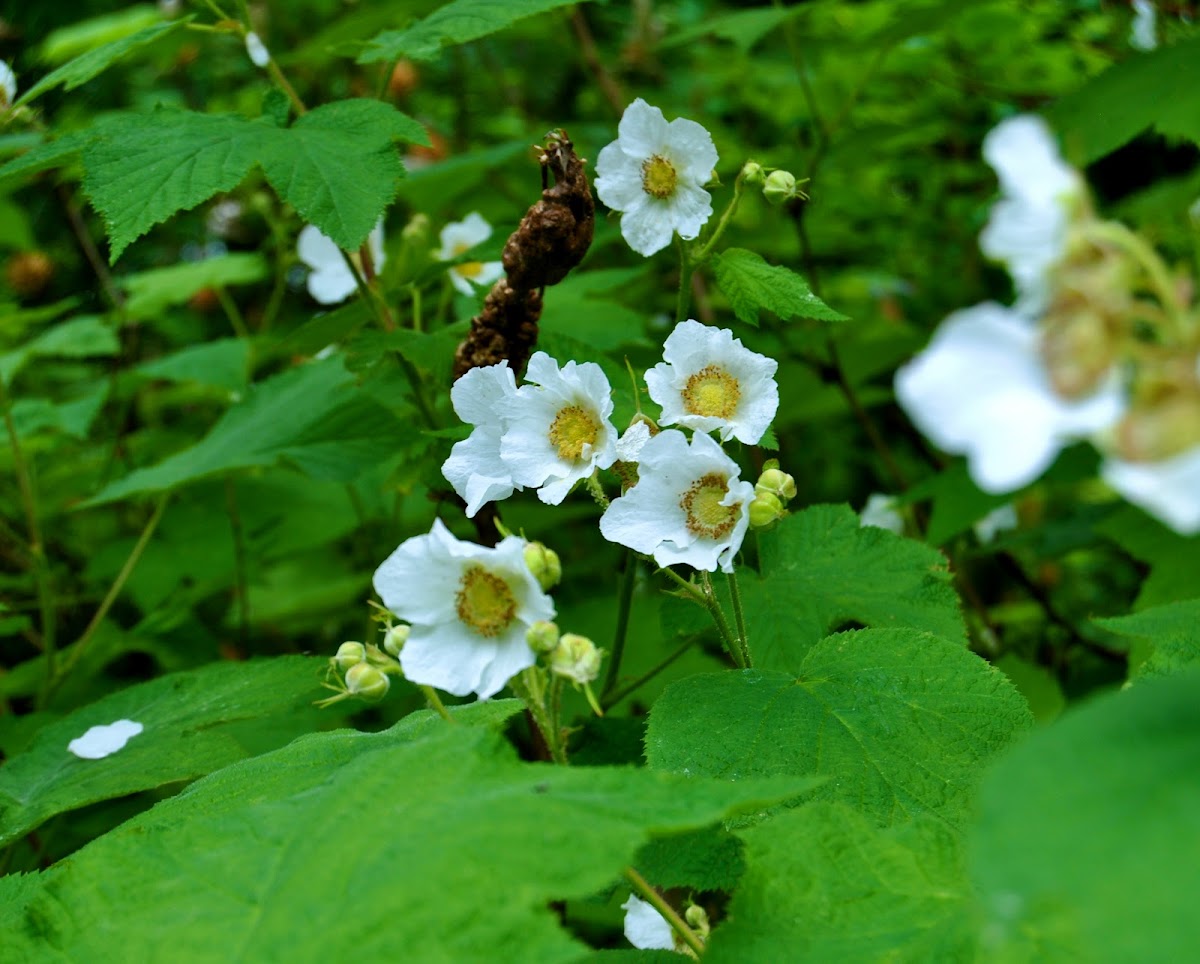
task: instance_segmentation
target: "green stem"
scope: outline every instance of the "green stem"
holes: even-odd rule
[[[624,876],[638,894],[658,911],[694,953],[699,957],[704,954],[704,945],[698,936],[686,923],[669,903],[631,866],[624,869]]]
[[[609,508],[610,502],[598,477],[598,473],[594,471],[592,475],[588,477],[585,484],[589,492],[602,510]]]
[[[635,556],[632,550],[627,549],[624,554],[624,567],[619,584],[617,622],[614,632],[611,656],[604,684],[601,693],[602,701],[615,687],[618,679],[620,666],[626,642],[633,590],[636,582],[637,565]]]
[[[244,319],[240,311],[224,286],[216,285],[213,290],[235,333],[240,338],[248,341],[249,333]]]
[[[701,571],[700,575],[705,605],[708,609],[718,629],[726,648],[734,662],[740,668],[746,668],[740,645],[731,632],[725,613],[716,597],[712,584],[711,578],[708,572]]]
[[[425,697],[430,707],[434,710],[447,722],[457,724],[457,722],[448,710],[433,687],[425,685],[420,685],[419,688]]]
[[[423,330],[422,307],[422,296],[420,287],[415,284],[411,285],[412,311],[412,327],[414,331],[420,332]]]
[[[604,697],[601,702],[602,708],[606,710],[616,705],[642,685],[667,668],[687,651],[696,642],[692,637],[684,643],[654,667],[634,680]]]
[[[752,667],[752,661],[749,646],[740,591],[735,573],[730,572],[727,578],[734,614],[737,631],[737,641],[741,652],[744,668]]]
[[[676,323],[686,320],[690,309],[690,301],[692,278],[695,268],[694,262],[690,259],[686,243],[680,237],[676,236],[676,240],[680,258],[680,277],[676,309]]]
[[[567,765],[568,761],[565,750],[560,744],[559,734],[546,709],[544,687],[538,675],[544,672],[538,667],[534,665],[509,681],[509,686],[523,702],[534,724],[540,733],[553,761],[558,764]]]
[[[734,183],[734,192],[713,233],[696,254],[693,260],[694,266],[703,263],[708,257],[716,242],[720,239],[738,207],[743,193],[745,175],[740,170]]]

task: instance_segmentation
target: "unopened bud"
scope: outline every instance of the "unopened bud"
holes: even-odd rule
[[[754,161],[749,161],[743,166],[742,173],[743,180],[746,184],[755,185],[762,184],[766,176],[764,170],[761,165]]]
[[[756,494],[768,493],[773,495],[785,502],[795,497],[797,492],[793,476],[777,468],[767,468],[760,476],[755,486]]]
[[[699,932],[701,937],[706,937],[710,931],[710,924],[708,916],[704,908],[697,904],[692,904],[686,908],[684,916],[687,923],[694,929]]]
[[[245,45],[248,56],[254,65],[260,68],[265,68],[271,60],[269,52],[259,36],[254,32],[248,32],[245,37]]]
[[[552,673],[570,680],[577,684],[588,684],[599,676],[602,653],[589,638],[573,633],[567,633],[562,635],[557,646],[550,657],[549,667]]]
[[[562,573],[561,564],[557,554],[540,542],[528,542],[524,548],[524,558],[527,566],[538,582],[543,591],[549,591],[561,581]]]
[[[370,663],[362,662],[351,667],[347,672],[345,678],[346,687],[348,692],[369,702],[375,702],[381,700],[387,693],[390,687],[390,680],[388,675]]]
[[[526,640],[531,649],[537,654],[542,655],[551,653],[555,650],[559,643],[560,636],[558,627],[553,621],[537,621],[530,625],[526,632]]]
[[[333,664],[341,674],[345,675],[352,667],[365,661],[367,656],[366,647],[361,642],[347,641],[341,644],[332,660]]]
[[[411,629],[407,624],[396,624],[388,627],[384,635],[383,647],[386,652],[393,657],[398,657],[401,649],[409,637]]]
[[[777,170],[766,176],[762,192],[767,201],[772,204],[780,205],[796,196],[797,183],[795,177],[790,172],[783,170]]]
[[[768,528],[785,515],[785,511],[782,502],[776,496],[769,492],[758,492],[751,503],[749,509],[749,522],[751,527],[758,529]]]

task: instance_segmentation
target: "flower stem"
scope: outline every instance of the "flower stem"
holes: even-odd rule
[[[635,891],[658,911],[698,958],[704,954],[704,944],[697,935],[671,906],[662,897],[634,867],[626,867],[623,873]]]
[[[431,709],[435,710],[446,722],[457,724],[457,722],[448,710],[433,687],[426,685],[420,685],[419,688],[425,697]]]
[[[624,554],[624,564],[618,590],[618,603],[617,622],[614,632],[611,656],[604,684],[601,693],[602,701],[615,687],[618,679],[620,666],[627,637],[633,589],[636,581],[636,559],[632,550],[627,549]]]
[[[693,260],[694,265],[702,264],[707,259],[712,249],[724,232],[739,205],[743,193],[745,174],[740,170],[734,182],[732,197],[721,217],[713,233],[696,254]]]
[[[742,652],[740,642],[733,636],[723,609],[716,597],[709,573],[702,571],[700,575],[703,589],[704,602],[716,624],[726,648],[734,662],[740,668],[747,668]]]
[[[690,309],[690,301],[692,278],[695,268],[695,263],[690,259],[687,246],[683,239],[676,235],[676,240],[680,258],[680,276],[675,319],[676,323],[686,320]]]
[[[741,651],[744,668],[752,667],[752,660],[749,648],[748,639],[740,591],[735,573],[729,572],[727,580],[732,603],[737,631],[737,642]]]
[[[671,665],[676,660],[684,654],[694,643],[694,638],[690,638],[654,667],[631,682],[602,698],[601,705],[606,710],[618,704],[627,696]]]
[[[589,492],[602,510],[608,509],[611,500],[609,500],[598,477],[598,473],[594,470],[592,475],[588,477],[585,484]]]

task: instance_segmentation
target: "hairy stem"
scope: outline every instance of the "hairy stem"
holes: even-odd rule
[[[627,867],[624,871],[624,876],[638,894],[658,911],[693,952],[699,957],[704,954],[704,945],[698,936],[679,915],[646,880],[642,875],[632,867]]]

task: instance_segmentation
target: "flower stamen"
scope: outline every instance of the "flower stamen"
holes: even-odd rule
[[[457,615],[460,621],[480,636],[492,638],[502,634],[516,619],[517,603],[511,588],[504,579],[475,563],[465,569],[455,598]]]
[[[675,193],[677,182],[677,174],[674,166],[665,157],[656,154],[646,159],[642,164],[642,183],[644,192],[661,200],[671,197]]]
[[[580,405],[568,405],[558,411],[549,429],[549,440],[555,447],[560,458],[566,461],[577,462],[590,457],[592,450],[601,430],[601,424],[592,412]]]
[[[730,420],[735,415],[741,396],[741,392],[738,380],[723,368],[715,365],[709,365],[688,377],[682,396],[684,408],[689,414]]]
[[[728,479],[716,472],[705,475],[695,481],[682,497],[679,504],[685,512],[687,530],[698,537],[716,540],[723,538],[735,527],[740,517],[741,509],[739,505],[721,505],[722,500],[728,495]]]

